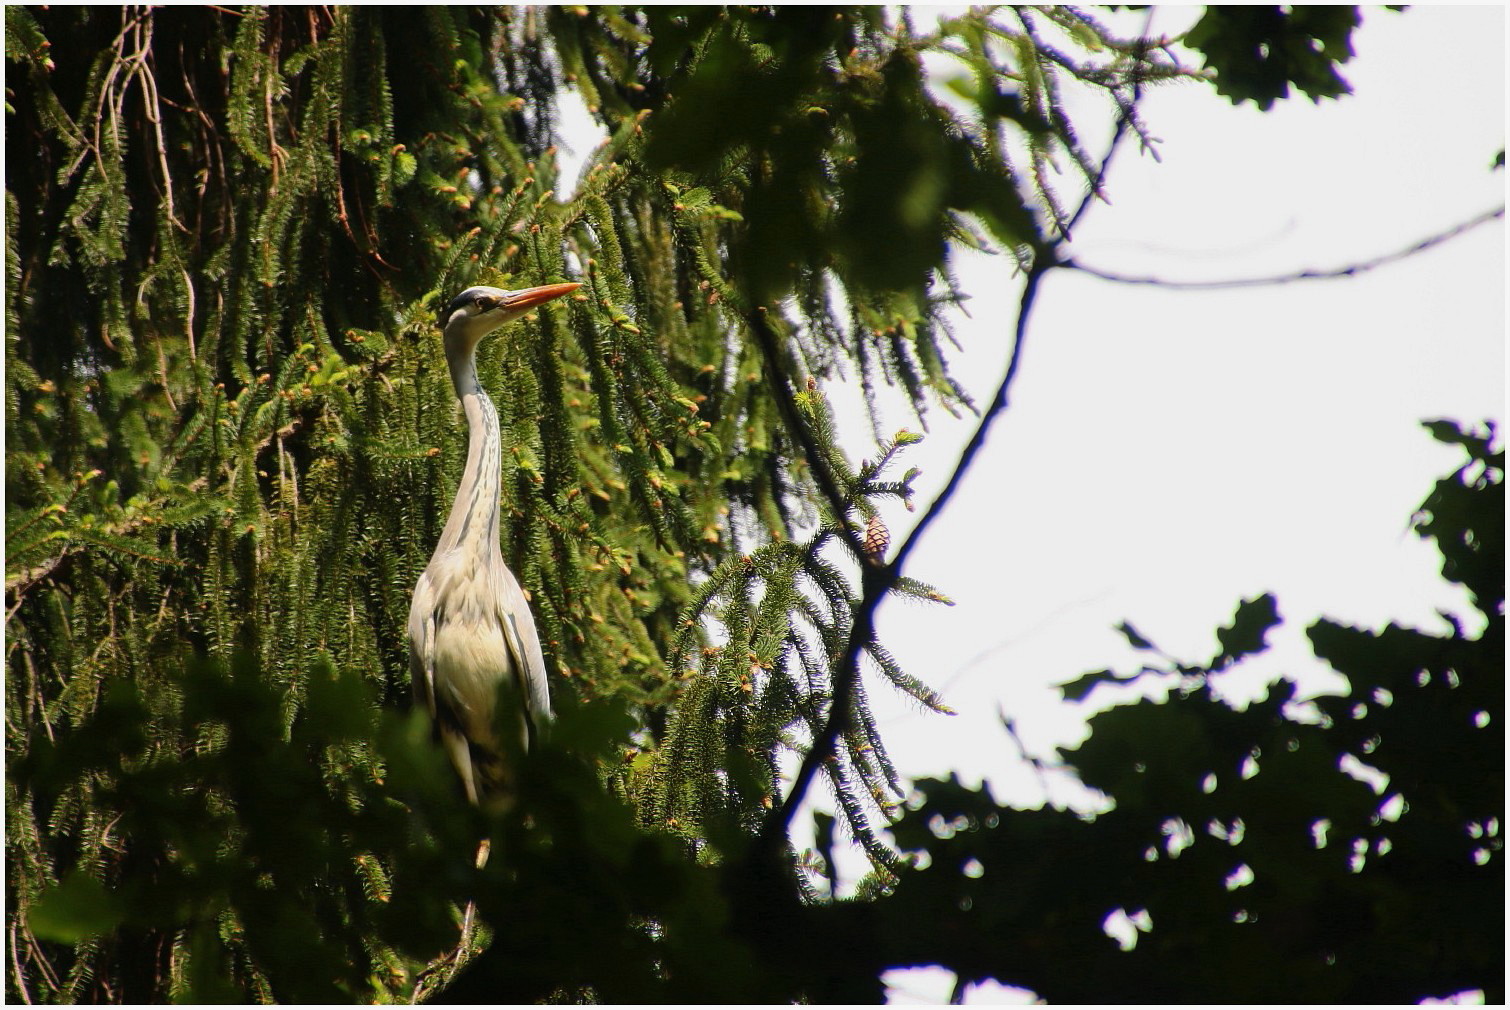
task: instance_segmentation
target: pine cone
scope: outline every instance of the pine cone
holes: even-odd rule
[[[884,563],[886,551],[890,541],[890,534],[888,528],[879,516],[871,516],[868,521],[863,542],[863,548],[870,559],[878,564]]]

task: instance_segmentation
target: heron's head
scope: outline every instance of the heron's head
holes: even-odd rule
[[[580,287],[579,283],[559,283],[511,291],[485,286],[470,287],[457,295],[441,315],[441,322],[448,346],[458,344],[469,350],[485,336],[543,303],[570,293]]]

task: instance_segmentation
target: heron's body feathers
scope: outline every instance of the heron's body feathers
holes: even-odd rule
[[[496,411],[477,380],[474,353],[478,340],[527,308],[576,288],[568,283],[510,293],[488,288],[470,288],[452,303],[444,332],[448,363],[469,426],[469,446],[461,485],[432,559],[416,585],[408,623],[411,675],[415,702],[427,711],[471,801],[509,795],[514,783],[508,755],[522,753],[551,714],[546,667],[529,603],[499,548],[500,439]]]

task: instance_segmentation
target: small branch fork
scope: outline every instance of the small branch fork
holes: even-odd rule
[[[860,655],[874,640],[876,609],[900,576],[913,549],[958,490],[998,415],[1009,406],[1011,389],[1018,372],[1032,312],[1044,277],[1055,268],[1075,269],[1112,282],[1182,289],[1238,288],[1355,276],[1414,256],[1505,215],[1503,205],[1394,253],[1331,270],[1307,270],[1282,275],[1221,281],[1170,281],[1152,277],[1131,277],[1103,271],[1058,254],[1101,190],[1109,166],[1132,123],[1141,94],[1137,84],[1130,100],[1120,104],[1117,123],[1106,154],[1085,197],[1057,237],[1036,247],[1027,265],[1014,328],[1012,352],[1000,385],[943,487],[888,563],[861,563],[861,598],[854,609],[854,622],[844,650],[834,664],[833,690],[828,716],[810,746],[785,798],[765,819],[753,854],[757,859],[773,857],[789,844],[790,826],[820,767],[835,755],[837,744],[849,721],[860,670]],[[783,418],[813,469],[818,488],[832,510],[840,532],[857,558],[865,558],[858,533],[846,522],[843,493],[800,412],[781,352],[781,340],[762,309],[744,313],[761,350],[769,380]]]

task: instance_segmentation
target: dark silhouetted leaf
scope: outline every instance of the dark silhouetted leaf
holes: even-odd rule
[[[1142,635],[1128,621],[1124,621],[1117,626],[1117,630],[1125,637],[1133,648],[1141,650],[1153,650],[1157,647]]]
[[[1281,622],[1275,597],[1271,594],[1266,593],[1258,597],[1240,603],[1230,626],[1217,630],[1217,636],[1221,649],[1210,665],[1213,670],[1223,669],[1245,656],[1260,652],[1267,648],[1266,637],[1268,631]]]
[[[1359,23],[1358,8],[1351,6],[1252,6],[1209,6],[1183,40],[1205,56],[1206,66],[1216,71],[1216,89],[1237,104],[1249,100],[1267,111],[1277,99],[1288,97],[1291,83],[1315,101],[1350,93],[1350,86],[1337,72],[1336,65],[1352,59],[1351,34]]]
[[[1110,669],[1088,673],[1060,687],[1061,694],[1067,701],[1076,702],[1082,701],[1099,685],[1105,683],[1117,683],[1121,681]]]
[[[124,920],[126,909],[119,897],[110,893],[103,884],[79,870],[65,877],[61,883],[42,894],[30,911],[27,920],[32,932],[40,938],[72,944],[109,932]]]

